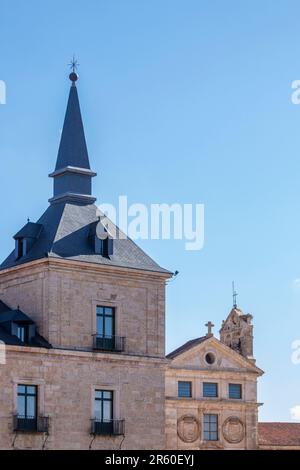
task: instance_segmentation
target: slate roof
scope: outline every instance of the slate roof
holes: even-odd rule
[[[34,223],[30,222],[28,222],[20,231],[15,234],[13,238],[15,239],[22,238],[38,238],[43,227],[41,224]]]
[[[37,223],[44,226],[39,237],[29,252],[17,261],[14,250],[1,265],[1,270],[46,257],[53,258],[60,258],[92,263],[138,269],[171,274],[170,272],[162,268],[129,238],[121,239],[114,239],[113,255],[106,257],[99,254],[96,254],[90,239],[91,228],[94,223],[99,221],[99,210],[96,205],[92,204],[88,205],[82,205],[67,203],[51,204]]]
[[[34,322],[25,314],[20,310],[18,309],[14,310],[8,309],[10,310],[5,311],[0,314],[0,324],[6,322],[16,322],[29,323],[33,324]]]
[[[7,345],[19,346],[26,347],[24,346],[32,347],[36,347],[49,349],[52,348],[51,344],[38,334],[36,334],[34,338],[33,337],[29,344],[25,344],[16,336],[12,335],[0,325],[0,341],[4,342]]]
[[[5,311],[9,310],[9,308],[5,303],[0,300],[0,314],[3,312],[7,312]]]
[[[61,258],[92,263],[138,269],[169,274],[171,276],[170,272],[162,268],[155,262],[129,238],[113,240],[113,255],[103,256],[95,253],[95,246],[91,242],[91,234],[99,218],[99,211],[91,194],[91,178],[96,174],[91,172],[79,103],[77,89],[73,80],[70,91],[61,140],[55,169],[64,173],[49,175],[54,178],[54,197],[50,200],[51,204],[39,220],[35,223],[29,222],[16,234],[14,238],[30,237],[36,240],[27,247],[28,252],[17,260],[14,251],[8,256],[0,266],[0,270],[8,268],[43,258]]]
[[[181,346],[174,350],[166,356],[168,359],[172,359],[181,354],[189,350],[195,346],[202,343],[206,340],[210,338],[212,336],[205,336],[201,337],[194,339],[188,341]]]
[[[278,422],[259,422],[258,425],[258,442],[260,446],[275,446],[280,447],[295,446],[300,447],[300,423]]]
[[[63,128],[58,154],[55,171],[65,167],[70,166],[81,168],[90,169],[90,165],[82,120],[77,90],[77,86],[71,86]]]
[[[30,317],[20,310],[19,309],[13,310],[11,309],[5,304],[0,300],[0,341],[1,341],[8,345],[14,345],[34,347],[42,347],[48,349],[52,347],[50,343],[44,338],[36,332],[35,336],[31,339],[29,343],[24,344],[17,336],[11,334],[8,325],[12,322],[17,322],[30,324],[34,324]]]

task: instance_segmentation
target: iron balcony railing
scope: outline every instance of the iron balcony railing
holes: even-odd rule
[[[30,432],[49,433],[49,417],[38,416],[38,417],[18,415],[14,415],[13,420],[13,425],[14,431]]]
[[[95,334],[97,335],[93,335],[93,347],[95,350],[110,351],[119,352],[123,352],[125,349],[125,337],[115,336],[107,336],[99,335]]]
[[[110,420],[106,420],[92,419],[92,426],[91,433],[95,435],[112,435],[116,436],[121,435],[125,435],[125,420],[118,420],[114,419]]]

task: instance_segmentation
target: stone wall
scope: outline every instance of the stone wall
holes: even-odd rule
[[[91,443],[93,448],[112,449],[147,449],[164,448],[165,442],[164,409],[165,392],[165,280],[170,275],[115,267],[76,262],[68,260],[43,259],[0,272],[0,299],[12,308],[19,308],[36,322],[38,332],[48,340],[55,349],[49,350],[25,347],[7,347],[7,364],[0,366],[0,448],[32,448],[39,449],[43,446],[50,449],[88,449]],[[16,410],[16,391],[18,383],[34,384],[39,386],[39,414],[50,416],[50,434],[46,440],[44,435],[13,434],[12,418]],[[97,437],[92,441],[90,431],[93,414],[93,395],[95,388],[113,390],[115,397],[115,413],[117,418],[125,418],[126,437]],[[116,335],[126,337],[126,345],[123,353],[110,354],[93,351],[93,336],[96,332],[96,305],[115,307],[116,316]]]
[[[206,449],[256,449],[257,445],[256,429],[253,417],[258,415],[256,405],[247,407],[238,404],[214,403],[205,401],[187,400],[176,400],[166,399],[166,449],[173,449],[189,450]],[[218,427],[219,437],[218,441],[205,441],[203,438],[203,415],[209,413],[218,414]],[[231,428],[237,428],[237,433],[232,439]]]
[[[256,374],[244,372],[237,370],[209,370],[205,371],[182,369],[169,366],[166,372],[166,449],[257,449],[257,417]],[[218,431],[219,437],[218,441],[205,441],[203,437],[203,414],[218,414]],[[202,396],[202,382],[213,382],[218,384],[218,397],[208,399]],[[192,388],[193,394],[192,398],[178,398],[178,384],[180,380],[192,382]],[[233,400],[228,398],[228,383],[242,383],[242,400]]]
[[[105,266],[96,266],[88,263],[64,262],[48,260],[29,264],[16,268],[0,272],[0,298],[12,308],[18,307],[36,322],[39,332],[55,347],[82,349],[92,349],[92,335],[96,333],[96,305],[102,305],[115,307],[116,315],[116,330],[115,335],[126,337],[126,351],[135,354],[164,357],[165,351],[165,280],[166,276],[134,270],[113,268]]]
[[[95,449],[139,449],[163,449],[165,444],[164,409],[164,376],[165,360],[150,358],[138,358],[133,356],[83,352],[51,350],[32,348],[8,346],[6,353],[6,365],[0,365],[0,388],[1,392],[0,411],[0,449],[41,449],[44,444],[44,449],[89,449],[90,444]],[[13,416],[16,412],[16,390],[19,383],[38,385],[38,415],[50,417],[50,435],[17,433],[13,433]],[[94,389],[106,389],[114,391],[114,419],[125,419],[125,436],[106,437],[100,436],[93,437],[90,433],[93,415]]]

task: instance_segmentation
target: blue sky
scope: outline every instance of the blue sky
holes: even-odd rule
[[[80,63],[79,91],[92,168],[100,175],[94,183],[94,193],[100,202],[117,203],[118,195],[127,195],[130,203],[205,203],[205,245],[201,252],[187,252],[182,241],[144,241],[139,244],[164,267],[180,271],[180,276],[167,287],[167,350],[172,349],[187,340],[205,333],[204,325],[210,318],[218,328],[231,309],[231,280],[235,280],[239,292],[238,303],[242,309],[254,315],[255,353],[258,365],[267,372],[259,384],[259,401],[265,402],[260,412],[260,420],[290,420],[290,407],[300,404],[300,367],[291,363],[291,342],[300,338],[300,283],[293,282],[300,277],[300,107],[291,103],[291,82],[300,78],[300,55],[299,2],[290,0],[269,1],[175,0],[78,0],[74,1],[0,0],[0,77],[7,85],[7,104],[0,107],[0,137],[1,181],[0,211],[2,218],[0,257],[4,259],[13,246],[12,235],[26,222],[26,218],[37,219],[45,209],[52,190],[51,181],[46,176],[54,168],[69,86],[67,78],[68,64],[74,52]]]

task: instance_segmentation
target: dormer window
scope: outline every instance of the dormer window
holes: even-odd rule
[[[15,242],[15,249],[16,259],[20,259],[23,255],[23,239],[17,239]]]
[[[113,240],[107,236],[107,237],[102,239],[95,235],[94,240],[94,244],[95,254],[99,254],[105,257],[107,257],[113,254]]]
[[[17,337],[24,343],[28,341],[28,326],[26,325],[18,325],[17,328]]]
[[[99,221],[95,222],[91,224],[90,233],[90,237],[94,252],[102,256],[107,257],[111,256],[113,253],[113,240],[106,229],[102,224],[100,218]]]
[[[42,225],[35,223],[29,222],[14,236],[15,242],[15,256],[16,260],[20,259],[26,255],[30,250],[39,237],[42,229]]]
[[[26,239],[21,238],[16,240],[16,259],[19,259],[26,255],[27,250],[26,249],[27,246]]]

